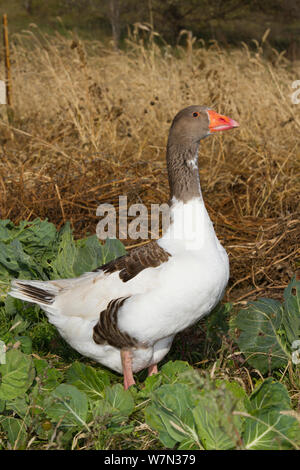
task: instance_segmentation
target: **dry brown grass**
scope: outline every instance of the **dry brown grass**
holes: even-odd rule
[[[226,298],[240,302],[262,295],[281,296],[283,288],[296,270],[299,257],[299,191],[299,135],[300,123],[299,108],[291,102],[291,83],[299,77],[298,69],[273,50],[271,62],[265,59],[260,45],[252,52],[243,44],[240,50],[223,50],[215,43],[195,49],[191,35],[187,35],[188,47],[172,50],[167,46],[159,48],[150,40],[147,49],[138,33],[128,40],[127,51],[118,53],[103,47],[99,42],[72,41],[59,36],[47,38],[29,32],[15,38],[12,54],[14,116],[11,122],[12,140],[3,121],[0,128],[2,142],[0,168],[1,198],[0,202],[1,218],[10,218],[17,223],[20,219],[47,218],[58,226],[70,219],[76,237],[95,232],[97,206],[104,202],[117,204],[119,195],[126,194],[130,203],[141,201],[148,205],[168,201],[168,188],[165,161],[165,146],[170,122],[178,110],[190,104],[205,104],[240,121],[240,129],[203,141],[200,150],[200,173],[205,201],[219,237],[228,251],[231,261],[231,279]]]

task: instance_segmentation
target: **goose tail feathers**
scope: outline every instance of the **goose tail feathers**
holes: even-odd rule
[[[55,301],[56,296],[60,293],[61,289],[60,287],[50,282],[41,281],[23,280],[14,280],[11,286],[11,290],[9,293],[11,296],[22,300],[35,303],[43,307],[51,306]]]

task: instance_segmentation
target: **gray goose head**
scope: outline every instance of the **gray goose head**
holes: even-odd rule
[[[236,121],[226,116],[217,113],[208,107],[195,105],[182,109],[175,117],[170,128],[167,149],[167,164],[171,198],[175,198],[185,203],[195,197],[201,197],[198,164],[198,151],[200,140],[219,131],[228,130],[240,126]]]

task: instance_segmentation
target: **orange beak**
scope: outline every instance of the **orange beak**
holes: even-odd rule
[[[210,110],[207,110],[209,117],[209,130],[212,132],[222,131],[234,128],[239,126],[238,122],[226,116],[221,115],[212,110],[208,109]]]

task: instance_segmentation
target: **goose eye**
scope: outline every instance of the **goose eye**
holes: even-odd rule
[[[200,113],[198,112],[194,112],[193,115],[193,117],[198,117]]]

